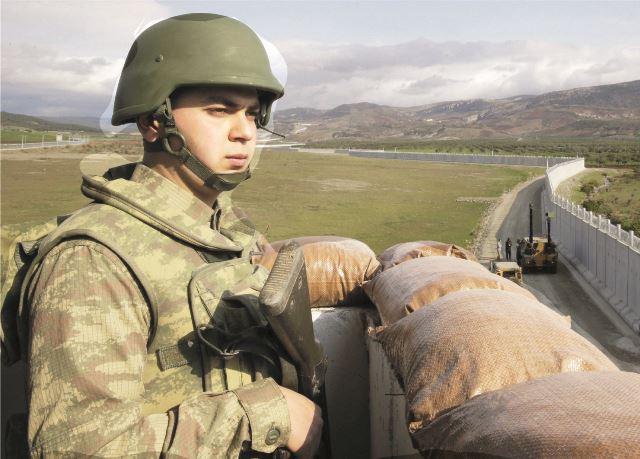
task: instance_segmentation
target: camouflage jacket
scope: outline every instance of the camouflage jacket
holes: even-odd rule
[[[104,457],[236,457],[250,450],[267,453],[286,443],[290,430],[287,405],[264,360],[243,353],[224,359],[204,343],[217,342],[208,333],[214,328],[230,335],[264,323],[255,299],[267,275],[264,268],[250,264],[250,256],[259,235],[242,214],[232,207],[229,198],[221,195],[214,210],[174,184],[141,164],[112,170],[109,177],[84,177],[83,192],[96,201],[74,214],[40,244],[44,257],[34,263],[23,297],[25,302],[28,370],[29,442],[32,457],[51,455],[90,455]]]

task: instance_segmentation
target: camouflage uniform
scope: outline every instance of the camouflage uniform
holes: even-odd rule
[[[236,457],[250,450],[267,453],[287,443],[290,429],[287,405],[264,360],[242,353],[226,361],[202,343],[212,324],[232,334],[265,323],[257,305],[257,295],[267,276],[265,269],[249,262],[259,234],[223,193],[214,209],[142,164],[121,167],[102,177],[84,178],[83,192],[96,201],[75,213],[41,243],[40,253],[46,255],[34,264],[24,298],[28,313],[28,363],[29,443],[32,457],[67,454],[109,457],[166,455],[170,457]]]

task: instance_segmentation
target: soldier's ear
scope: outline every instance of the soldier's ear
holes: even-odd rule
[[[160,138],[161,130],[161,125],[159,121],[153,118],[152,114],[145,114],[139,116],[136,120],[137,127],[145,141],[153,143]]]

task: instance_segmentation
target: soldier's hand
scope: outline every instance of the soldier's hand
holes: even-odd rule
[[[294,454],[296,458],[313,458],[314,454],[317,450],[319,446],[321,438],[323,424],[322,415],[320,407],[304,396],[284,387],[279,387],[283,394],[288,405],[291,428],[291,432],[287,448]]]

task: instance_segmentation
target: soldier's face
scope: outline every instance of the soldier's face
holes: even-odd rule
[[[198,87],[179,90],[173,99],[173,113],[178,130],[183,135],[192,154],[216,173],[235,172],[242,171],[248,167],[254,154],[256,143],[256,119],[259,113],[259,103],[257,91],[251,88],[217,87]]]

